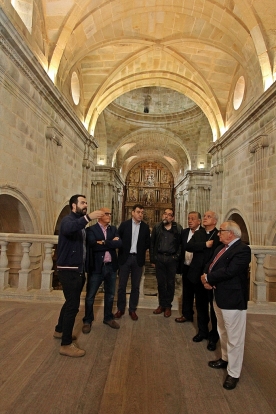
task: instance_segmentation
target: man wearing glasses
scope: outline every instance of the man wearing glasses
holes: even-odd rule
[[[241,241],[241,230],[237,223],[229,220],[221,224],[219,231],[219,236],[220,240],[223,244],[216,249],[212,258],[205,266],[204,273],[201,277],[202,284],[207,290],[214,289],[214,307],[217,317],[221,348],[221,358],[208,363],[209,367],[217,369],[227,369],[228,374],[224,382],[223,387],[228,390],[234,389],[239,379],[242,367],[246,325],[246,318],[248,295],[248,290],[247,283],[249,264],[251,260],[251,248]]]
[[[166,209],[163,214],[161,223],[157,224],[153,229],[151,237],[150,260],[156,270],[156,275],[158,287],[158,291],[159,305],[156,310],[153,311],[154,314],[162,314],[164,311],[164,317],[171,317],[171,310],[175,289],[175,276],[181,252],[181,238],[182,226],[174,221],[174,213],[172,209]]]
[[[216,226],[218,219],[217,214],[213,211],[205,211],[203,218],[203,223],[204,229],[200,229],[196,231],[190,241],[187,243],[186,250],[193,253],[193,256],[187,276],[188,281],[191,282],[186,286],[191,292],[194,292],[197,315],[198,333],[193,338],[193,342],[200,342],[206,339],[208,340],[207,349],[213,352],[216,348],[216,344],[219,338],[217,330],[217,325],[216,316],[213,308],[212,291],[209,292],[204,289],[200,279],[205,266],[212,256],[215,249],[220,243]],[[209,303],[210,305],[210,312],[212,327],[211,331],[209,333]]]
[[[115,226],[110,225],[111,219],[111,211],[107,208],[100,208],[104,215],[99,218],[96,224],[86,229],[87,251],[87,270],[88,274],[87,289],[85,303],[85,315],[83,319],[82,333],[88,334],[91,330],[91,326],[94,318],[93,306],[96,294],[103,281],[104,284],[104,314],[103,323],[114,329],[120,329],[119,325],[114,319],[112,311],[115,293],[116,277],[116,272],[118,268],[118,263],[116,249],[120,247],[122,243],[117,230]]]

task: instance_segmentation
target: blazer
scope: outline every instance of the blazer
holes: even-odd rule
[[[214,251],[217,247],[221,243],[218,236],[218,231],[216,228],[208,234],[204,228],[202,228],[195,232],[193,236],[187,244],[186,246],[186,250],[193,253],[193,258],[191,263],[189,269],[187,276],[189,280],[193,283],[201,283],[201,276],[203,272],[205,265],[210,259],[213,255]],[[206,241],[213,240],[213,245],[210,249],[206,247]]]
[[[185,257],[185,252],[187,251],[186,246],[187,248],[188,241],[187,241],[190,230],[189,226],[188,228],[182,229],[181,236],[181,251],[179,264],[178,273],[182,274],[183,272]],[[198,230],[203,228],[201,225]]]
[[[210,273],[208,273],[209,266],[216,255],[224,246],[219,246],[214,253],[214,255],[204,269],[207,276],[207,280],[209,284],[216,287],[214,290],[214,296],[218,307],[222,309],[234,309],[243,310],[247,309],[248,295],[248,274],[249,264],[251,260],[251,250],[249,246],[244,243],[239,239],[225,251],[213,266]]]
[[[112,240],[116,237],[119,237],[118,231],[116,227],[111,225],[107,225],[107,236],[104,244],[98,244],[97,241],[105,240],[104,234],[99,224],[97,222],[95,225],[91,226],[86,229],[87,254],[86,263],[86,269],[88,273],[95,272],[99,273],[102,271],[102,267],[104,259],[105,252],[108,251],[110,252],[112,260],[112,267],[115,272],[118,268],[118,262],[116,250],[118,248],[122,245],[121,239],[117,240]]]
[[[122,246],[119,248],[118,257],[119,266],[123,265],[126,262],[130,252],[132,239],[132,219],[122,222],[119,227],[118,230],[119,235],[122,241]],[[150,246],[150,233],[149,226],[145,222],[141,221],[137,243],[137,262],[138,266],[144,266],[145,262],[145,257],[146,251]]]

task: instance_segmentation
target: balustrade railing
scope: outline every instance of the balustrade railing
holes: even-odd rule
[[[39,273],[41,277],[40,284],[40,288],[34,290],[38,290],[42,293],[48,294],[52,292],[53,266],[53,247],[57,244],[58,236],[50,235],[27,234],[11,233],[0,233],[0,246],[1,250],[0,259],[0,290],[3,294],[10,289],[9,278],[10,264],[10,260],[8,252],[10,243],[16,243],[21,245],[22,256],[20,266],[18,273],[18,287],[13,287],[19,294],[28,291],[33,291],[32,272],[34,270],[31,266],[30,251],[32,244],[42,244]],[[250,245],[252,254],[256,259],[256,266],[252,266],[251,279],[253,285],[251,301],[260,302],[267,302],[269,297],[268,292],[268,285],[266,278],[264,264],[265,257],[268,255],[276,256],[276,246],[262,246]],[[275,288],[276,286],[276,268],[275,270]]]

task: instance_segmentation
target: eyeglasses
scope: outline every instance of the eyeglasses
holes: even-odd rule
[[[170,217],[173,217],[173,214],[164,212],[163,214]]]
[[[229,232],[231,230],[223,229],[219,229],[218,232],[221,233],[221,232],[228,231]]]
[[[104,214],[107,216],[112,216],[112,213],[105,212]]]

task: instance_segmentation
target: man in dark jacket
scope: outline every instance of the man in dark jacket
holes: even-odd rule
[[[75,318],[79,310],[80,296],[85,280],[84,269],[86,253],[85,244],[85,227],[90,220],[99,218],[105,214],[101,211],[95,211],[87,214],[87,203],[85,195],[76,194],[70,198],[69,204],[71,209],[71,213],[62,219],[59,232],[57,251],[57,262],[58,278],[62,285],[65,298],[65,302],[61,309],[58,322],[55,328],[54,337],[61,340],[60,354],[72,357],[80,357],[85,355],[85,351],[78,348],[76,344],[71,341],[76,338],[72,336],[73,327],[75,322]]]
[[[126,288],[129,276],[131,274],[131,290],[129,302],[129,315],[133,321],[137,321],[138,317],[136,311],[139,299],[140,288],[140,284],[143,268],[145,264],[145,254],[150,245],[150,232],[149,227],[146,223],[142,221],[144,210],[142,204],[134,204],[132,211],[132,218],[124,222],[119,226],[118,231],[120,237],[122,241],[122,246],[119,250],[118,256],[119,268],[119,278],[118,297],[117,304],[118,310],[115,314],[114,317],[118,319],[125,313],[126,303]]]
[[[190,282],[189,284],[189,288],[194,291],[197,314],[198,333],[193,338],[193,342],[200,342],[204,339],[208,339],[207,349],[213,352],[216,348],[216,344],[219,338],[217,330],[217,325],[216,316],[213,308],[212,291],[209,292],[204,289],[200,279],[205,266],[212,256],[215,249],[220,243],[216,226],[218,219],[217,214],[211,210],[204,213],[203,220],[204,229],[200,229],[196,231],[191,239],[186,246],[186,250],[193,253],[193,257],[188,272],[187,277]],[[208,326],[210,318],[209,315],[209,303],[212,328],[210,332]]]
[[[201,280],[206,289],[214,289],[214,307],[217,317],[222,357],[217,360],[209,362],[209,366],[216,369],[227,368],[228,374],[224,382],[223,387],[228,390],[234,389],[239,379],[242,367],[246,325],[246,319],[248,296],[248,276],[249,264],[251,260],[251,248],[240,240],[241,234],[241,230],[237,223],[229,220],[221,224],[219,231],[220,240],[223,244],[216,249],[213,256],[209,262],[205,267]]]
[[[94,318],[93,306],[96,294],[103,281],[104,284],[104,314],[103,323],[115,329],[120,329],[119,325],[114,319],[112,311],[115,292],[116,278],[116,274],[118,267],[118,263],[116,249],[121,247],[122,243],[115,226],[110,225],[111,219],[111,210],[108,208],[101,208],[104,214],[95,225],[91,226],[86,229],[87,250],[87,270],[88,274],[87,289],[85,303],[85,315],[83,319],[83,323],[82,332],[86,334],[90,332],[92,322]]]
[[[174,221],[174,214],[173,210],[168,208],[164,212],[162,218],[162,222],[156,225],[153,229],[151,237],[150,260],[156,270],[156,275],[158,287],[159,306],[152,312],[155,314],[160,314],[164,312],[164,317],[171,317],[171,310],[175,289],[175,277],[181,252],[181,236],[182,226],[178,224]]]
[[[187,244],[190,240],[195,232],[201,228],[201,217],[200,213],[195,211],[188,212],[188,228],[182,230],[181,234],[182,242],[181,247],[180,268],[180,272],[182,275],[182,316],[175,319],[176,323],[183,323],[189,321],[193,322],[193,316],[194,312],[193,308],[194,300],[194,289],[190,287],[191,282],[189,280],[187,276],[189,271],[191,262],[193,257],[193,253],[186,251]]]

